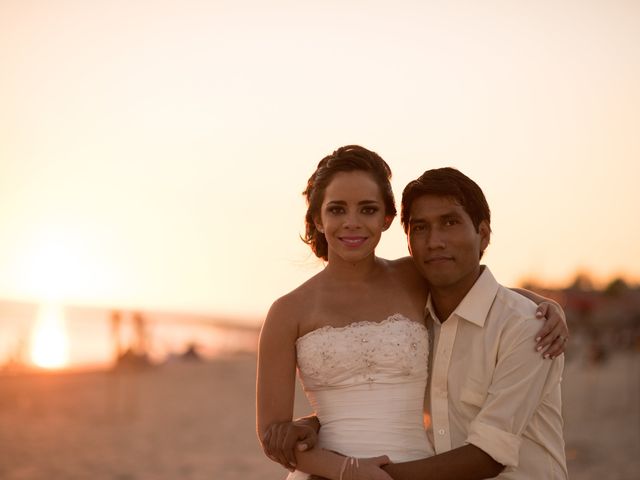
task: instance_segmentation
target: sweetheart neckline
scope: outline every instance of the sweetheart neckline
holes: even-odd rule
[[[382,321],[375,321],[365,320],[352,322],[346,325],[339,327],[328,325],[323,326],[310,331],[296,339],[296,345],[302,340],[306,338],[322,331],[339,331],[359,326],[364,326],[364,325],[377,327],[393,321],[405,321],[419,326],[426,330],[428,329],[424,324],[417,321],[412,320],[406,316],[400,313],[395,313],[390,315]]]

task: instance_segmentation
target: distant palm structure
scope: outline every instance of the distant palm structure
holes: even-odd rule
[[[123,353],[122,349],[121,330],[122,319],[122,315],[120,311],[115,310],[111,312],[110,319],[112,339],[113,349],[113,357],[116,361]]]
[[[147,339],[148,341],[147,335],[146,322],[144,316],[140,312],[136,312],[133,314],[134,336],[133,347],[133,351],[139,355],[146,356],[147,352]]]

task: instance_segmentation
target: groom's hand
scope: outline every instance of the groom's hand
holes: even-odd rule
[[[317,420],[306,418],[290,422],[275,423],[269,426],[264,436],[262,444],[264,451],[268,457],[292,471],[296,468],[296,459],[294,450],[303,451],[309,450],[315,446],[317,439]]]

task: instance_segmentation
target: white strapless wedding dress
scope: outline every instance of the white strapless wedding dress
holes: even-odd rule
[[[296,340],[298,371],[307,397],[321,424],[318,446],[359,458],[386,455],[395,463],[428,457],[435,454],[425,432],[423,420],[423,406],[428,370],[428,332],[424,326],[398,313],[381,322],[357,322],[341,328],[326,326],[308,333]],[[308,477],[306,473],[295,471],[288,476],[287,480],[302,480]]]

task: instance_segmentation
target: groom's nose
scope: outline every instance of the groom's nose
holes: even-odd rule
[[[445,244],[445,234],[439,228],[435,227],[430,229],[426,236],[426,244],[429,249],[435,249],[444,248]]]

